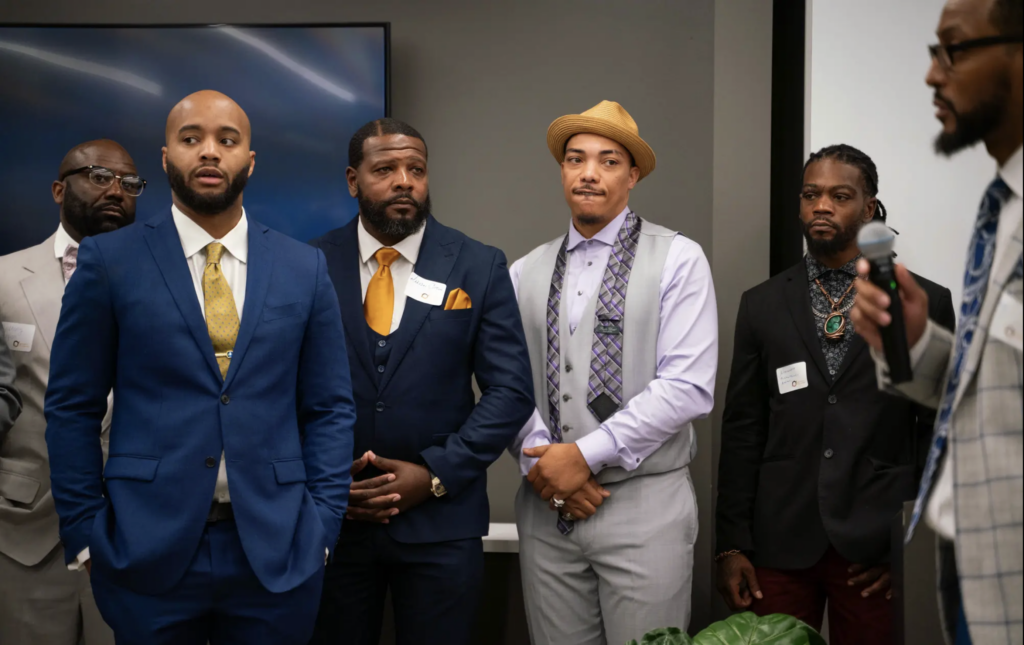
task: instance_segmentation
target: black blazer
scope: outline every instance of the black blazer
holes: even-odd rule
[[[805,260],[743,294],[736,323],[734,352],[723,421],[716,520],[717,553],[737,549],[746,552],[756,566],[796,570],[814,565],[831,545],[847,560],[867,565],[889,561],[891,521],[905,500],[914,499],[933,433],[934,411],[878,390],[874,363],[864,340],[855,335],[834,381],[829,376],[811,308]],[[955,320],[949,289],[915,276],[929,296],[929,318],[952,330]],[[805,361],[809,386],[780,396],[776,370]]]
[[[489,524],[486,471],[517,435],[534,410],[532,373],[518,305],[504,254],[438,222],[432,215],[428,220],[414,272],[422,278],[447,285],[441,306],[432,306],[411,298],[407,300],[399,329],[380,344],[365,323],[360,277],[357,219],[311,242],[325,253],[330,276],[337,291],[345,331],[356,411],[354,456],[372,450],[382,457],[425,464],[448,490],[443,498],[429,500],[394,519],[384,528],[393,539],[403,543],[432,543],[486,536]],[[443,306],[451,290],[462,288],[473,301],[470,309],[446,311]],[[371,466],[354,478],[359,481],[380,474]],[[482,395],[477,402],[472,385],[474,376]]]

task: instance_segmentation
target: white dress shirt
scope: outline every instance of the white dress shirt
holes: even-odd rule
[[[69,245],[77,250],[79,243],[75,241],[67,232],[63,226],[63,223],[60,223],[55,236],[54,249],[55,256],[60,264],[62,263],[64,255]]]
[[[1018,148],[1015,154],[999,169],[998,174],[1013,192],[1000,211],[993,264],[999,263],[1013,234],[1024,216],[1024,202],[1021,197],[1024,193],[1024,148]],[[956,536],[956,523],[952,472],[949,466],[949,459],[944,458],[940,470],[939,476],[933,487],[926,510],[926,520],[936,533],[947,540],[954,541]],[[911,353],[912,364],[917,362],[930,340],[931,324],[926,329],[925,333]],[[991,290],[996,275],[991,274],[986,297],[1000,297]]]
[[[390,333],[397,331],[400,325],[405,306],[407,284],[417,261],[425,230],[425,224],[417,232],[410,235],[392,247],[400,254],[390,266],[394,289],[395,300]],[[385,246],[366,230],[360,218],[357,227],[360,258],[360,276],[362,296],[364,302],[370,280],[379,268],[377,260],[373,257],[376,252]]]
[[[592,433],[575,442],[594,474],[615,465],[631,472],[691,421],[707,416],[712,409],[718,358],[718,325],[716,299],[709,265],[700,245],[678,234],[672,242],[660,280],[660,327],[657,343],[657,367],[655,380]],[[614,243],[629,211],[628,207],[589,241],[570,223],[566,274],[563,288],[570,333],[575,332],[588,302],[603,285],[603,278]],[[539,410],[535,409],[510,450],[518,458],[523,476],[527,474],[537,460],[522,455],[521,450],[551,443],[551,433]],[[521,258],[509,269],[517,294],[524,264]]]

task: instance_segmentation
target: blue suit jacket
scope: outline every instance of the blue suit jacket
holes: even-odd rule
[[[226,453],[228,478],[236,522],[246,556],[262,584],[273,593],[293,589],[324,566],[325,547],[334,547],[348,498],[354,413],[343,330],[337,300],[322,254],[250,219],[246,297],[234,354],[226,379],[222,379],[171,211],[150,220],[82,242],[77,269],[66,290],[54,343],[45,412],[53,491],[68,562],[89,546],[94,568],[112,582],[144,594],[162,593],[182,578],[198,546],[212,499],[222,449]],[[110,387],[116,400],[107,464],[103,466],[99,435]]]
[[[532,375],[520,314],[503,252],[481,244],[429,217],[414,273],[428,280],[446,284],[445,296],[458,287],[472,298],[471,309],[450,311],[408,298],[399,329],[386,340],[392,347],[381,375],[376,353],[371,350],[363,309],[356,220],[311,242],[324,252],[338,294],[346,330],[357,413],[355,455],[371,450],[383,457],[424,464],[440,479],[448,492],[392,519],[386,529],[397,542],[427,543],[485,536],[490,522],[485,470],[498,458],[522,428],[534,409]],[[478,404],[471,384],[474,374],[482,395]],[[379,474],[368,469],[356,478],[361,479]]]

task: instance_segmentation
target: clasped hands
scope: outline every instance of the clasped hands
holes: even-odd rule
[[[346,519],[384,524],[388,524],[391,518],[422,503],[432,496],[431,487],[431,476],[425,466],[408,462],[383,458],[376,455],[371,451],[367,451],[363,456],[353,462],[351,473],[353,477],[360,473],[370,464],[383,471],[383,475],[351,484],[348,508],[346,512]]]
[[[580,521],[592,517],[611,493],[598,484],[576,443],[544,445],[523,450],[523,454],[530,458],[539,458],[528,474],[528,480],[542,499],[549,502],[549,509],[562,513],[570,512],[574,520]],[[564,500],[564,505],[560,508],[555,507],[553,499]]]

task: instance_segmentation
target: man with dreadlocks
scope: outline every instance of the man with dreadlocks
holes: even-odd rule
[[[854,303],[858,232],[867,221],[887,219],[879,197],[876,165],[866,154],[848,145],[835,145],[811,155],[804,168],[800,213],[808,254],[794,266],[743,294],[737,319],[734,352],[723,421],[717,514],[718,589],[733,610],[749,609],[759,614],[790,613],[820,630],[827,605],[832,644],[892,643],[889,579],[890,522],[904,501],[914,497],[929,445],[935,412],[878,390],[874,364],[863,340],[855,334],[848,313]],[[919,278],[930,297],[931,317],[949,329],[955,324],[949,290]]]

